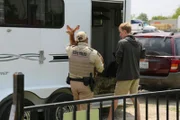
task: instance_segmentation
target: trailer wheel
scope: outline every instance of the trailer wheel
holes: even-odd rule
[[[45,118],[47,118],[44,120],[63,120],[63,119],[60,113],[72,112],[74,108],[74,106],[72,105],[68,105],[70,106],[65,106],[61,109],[63,110],[62,112],[60,107],[57,107],[46,110],[45,114]],[[73,100],[73,96],[71,94],[63,93],[59,93],[54,95],[48,100],[47,104],[48,103],[54,103],[67,101],[71,101]]]
[[[12,104],[12,100],[10,100],[6,102],[0,107],[0,120],[9,120],[10,113]],[[38,120],[38,113],[35,111],[32,112],[28,111],[24,113],[24,120]],[[35,105],[30,101],[25,99],[24,101],[24,105],[27,106]]]

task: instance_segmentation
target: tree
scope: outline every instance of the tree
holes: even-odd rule
[[[153,15],[152,20],[164,20],[169,18],[170,17],[162,16],[154,16]]]
[[[180,14],[180,7],[178,7],[172,17],[173,19],[177,19]]]
[[[132,21],[134,19],[136,19],[136,15],[134,14],[132,14],[131,17]]]
[[[148,22],[148,17],[146,13],[142,13],[136,18],[141,20],[147,22]]]

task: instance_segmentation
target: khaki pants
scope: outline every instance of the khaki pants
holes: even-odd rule
[[[135,79],[133,80],[119,81],[116,82],[115,93],[114,91],[115,95],[127,95],[129,91],[130,94],[134,94],[138,93],[139,79]]]
[[[90,89],[90,87],[89,86],[85,86],[83,82],[71,81],[70,80],[71,90],[75,101],[76,100],[89,99],[93,98],[94,94]],[[87,104],[79,104],[81,105],[77,105],[77,109],[80,110],[86,110],[87,108]]]

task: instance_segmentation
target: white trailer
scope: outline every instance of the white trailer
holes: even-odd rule
[[[1,43],[0,52],[0,120],[8,120],[10,108],[12,103],[13,81],[13,74],[16,72],[22,72],[25,76],[25,105],[32,105],[73,100],[71,93],[70,86],[66,84],[66,78],[68,74],[68,58],[65,49],[69,42],[69,38],[66,32],[66,25],[73,27],[80,24],[80,30],[84,30],[88,34],[89,40],[89,45],[98,50],[103,56],[105,60],[105,66],[108,66],[114,59],[112,53],[115,51],[117,42],[119,39],[118,25],[125,21],[130,22],[131,0],[54,0],[0,0],[0,45]],[[27,120],[37,120],[38,116],[36,112],[24,114]],[[48,111],[49,118],[46,120],[55,120],[58,112]],[[64,108],[65,110],[71,110],[71,106]]]

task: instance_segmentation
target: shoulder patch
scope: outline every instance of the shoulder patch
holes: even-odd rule
[[[101,55],[98,51],[97,54],[100,58],[101,56]]]
[[[88,47],[89,50],[93,51],[95,49]]]

